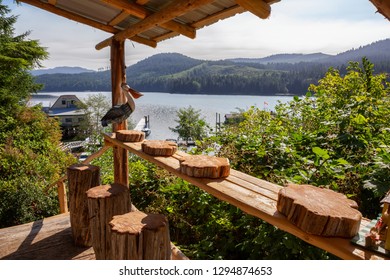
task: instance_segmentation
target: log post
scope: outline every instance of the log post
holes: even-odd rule
[[[123,185],[114,183],[109,185],[102,185],[92,188],[87,191],[89,213],[93,248],[94,248],[95,254],[97,260],[103,260],[108,259],[106,252],[110,248],[111,242],[111,230],[109,224],[114,215],[119,215],[127,213],[131,211],[131,204],[129,191],[128,187]]]
[[[125,45],[123,41],[112,40],[111,49],[111,71],[112,93],[112,106],[125,103],[126,99],[122,93],[121,84],[126,82],[125,63]],[[129,185],[128,176],[128,152],[124,149],[115,145],[113,149],[114,167],[114,182],[127,186]],[[119,130],[127,130],[127,122],[126,120],[119,124],[113,124],[112,130],[115,132]]]
[[[58,190],[57,188],[58,194],[60,210],[60,213],[67,213],[68,211],[68,206],[66,190],[64,181],[58,181],[57,184]]]
[[[171,251],[169,229],[168,221],[164,215],[158,214],[146,214],[137,210],[136,212],[130,212],[123,215],[114,216],[110,223],[111,229],[111,246],[109,254],[111,259],[154,260],[169,260],[171,257]]]
[[[76,164],[68,167],[67,171],[69,192],[69,199],[70,221],[72,230],[72,234],[75,245],[84,246],[91,246],[92,242],[90,230],[88,206],[86,192],[90,188],[100,185],[100,168],[97,166],[80,164]]]

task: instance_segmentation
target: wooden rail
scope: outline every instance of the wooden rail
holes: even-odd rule
[[[67,179],[67,175],[64,175],[58,180],[54,183],[48,186],[45,190],[46,194],[52,187],[57,186],[60,209],[60,213],[66,213],[68,212],[67,199],[66,189],[64,181]],[[110,147],[111,146],[103,146],[103,147],[94,153],[87,157],[84,161],[80,162],[80,163],[84,164],[88,164],[93,160],[99,157],[107,151]]]
[[[157,157],[151,156],[142,152],[141,143],[126,143],[116,140],[115,134],[105,134],[104,137],[106,144],[116,147],[120,147],[144,159],[149,161],[200,188],[204,190],[217,198],[227,202],[239,208],[243,211],[249,214],[259,218],[279,228],[296,236],[310,244],[325,250],[343,259],[385,259],[384,256],[355,245],[348,239],[332,237],[325,237],[309,234],[302,231],[291,223],[281,214],[276,209],[278,191],[283,187],[278,185],[256,178],[235,170],[231,170],[230,176],[224,179],[218,179],[196,178],[188,176],[180,172],[180,166],[179,159],[186,155],[184,152],[178,152],[170,157]],[[363,219],[361,225],[362,228],[369,223],[369,220]]]

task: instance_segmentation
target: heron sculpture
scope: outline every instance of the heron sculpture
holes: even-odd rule
[[[135,109],[135,104],[134,99],[138,99],[139,97],[143,96],[143,94],[133,89],[129,86],[127,84],[123,83],[121,86],[122,90],[125,95],[127,100],[126,103],[118,105],[113,106],[105,115],[101,120],[102,127],[106,127],[108,124],[113,123],[120,123],[127,119]]]

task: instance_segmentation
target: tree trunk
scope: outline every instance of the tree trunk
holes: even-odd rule
[[[169,229],[168,221],[165,216],[158,214],[147,214],[137,211],[113,217],[110,223],[111,229],[111,246],[109,254],[111,259],[153,260],[169,260],[171,257],[171,253]]]
[[[128,187],[116,183],[109,185],[103,185],[92,188],[87,191],[88,203],[92,240],[92,245],[94,249],[97,260],[102,260],[109,259],[106,252],[110,250],[111,241],[111,230],[109,224],[114,215],[119,215],[127,213],[131,211],[131,202]]]
[[[97,166],[80,164],[76,164],[68,167],[67,172],[69,188],[69,202],[70,220],[72,231],[72,235],[75,245],[84,246],[91,246],[92,244],[89,221],[89,217],[87,200],[86,191],[91,188],[100,185],[100,168]]]

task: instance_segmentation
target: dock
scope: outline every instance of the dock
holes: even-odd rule
[[[150,119],[149,115],[147,116],[142,117],[135,127],[134,130],[143,131],[145,133],[145,137],[149,136],[151,132],[150,125]]]

